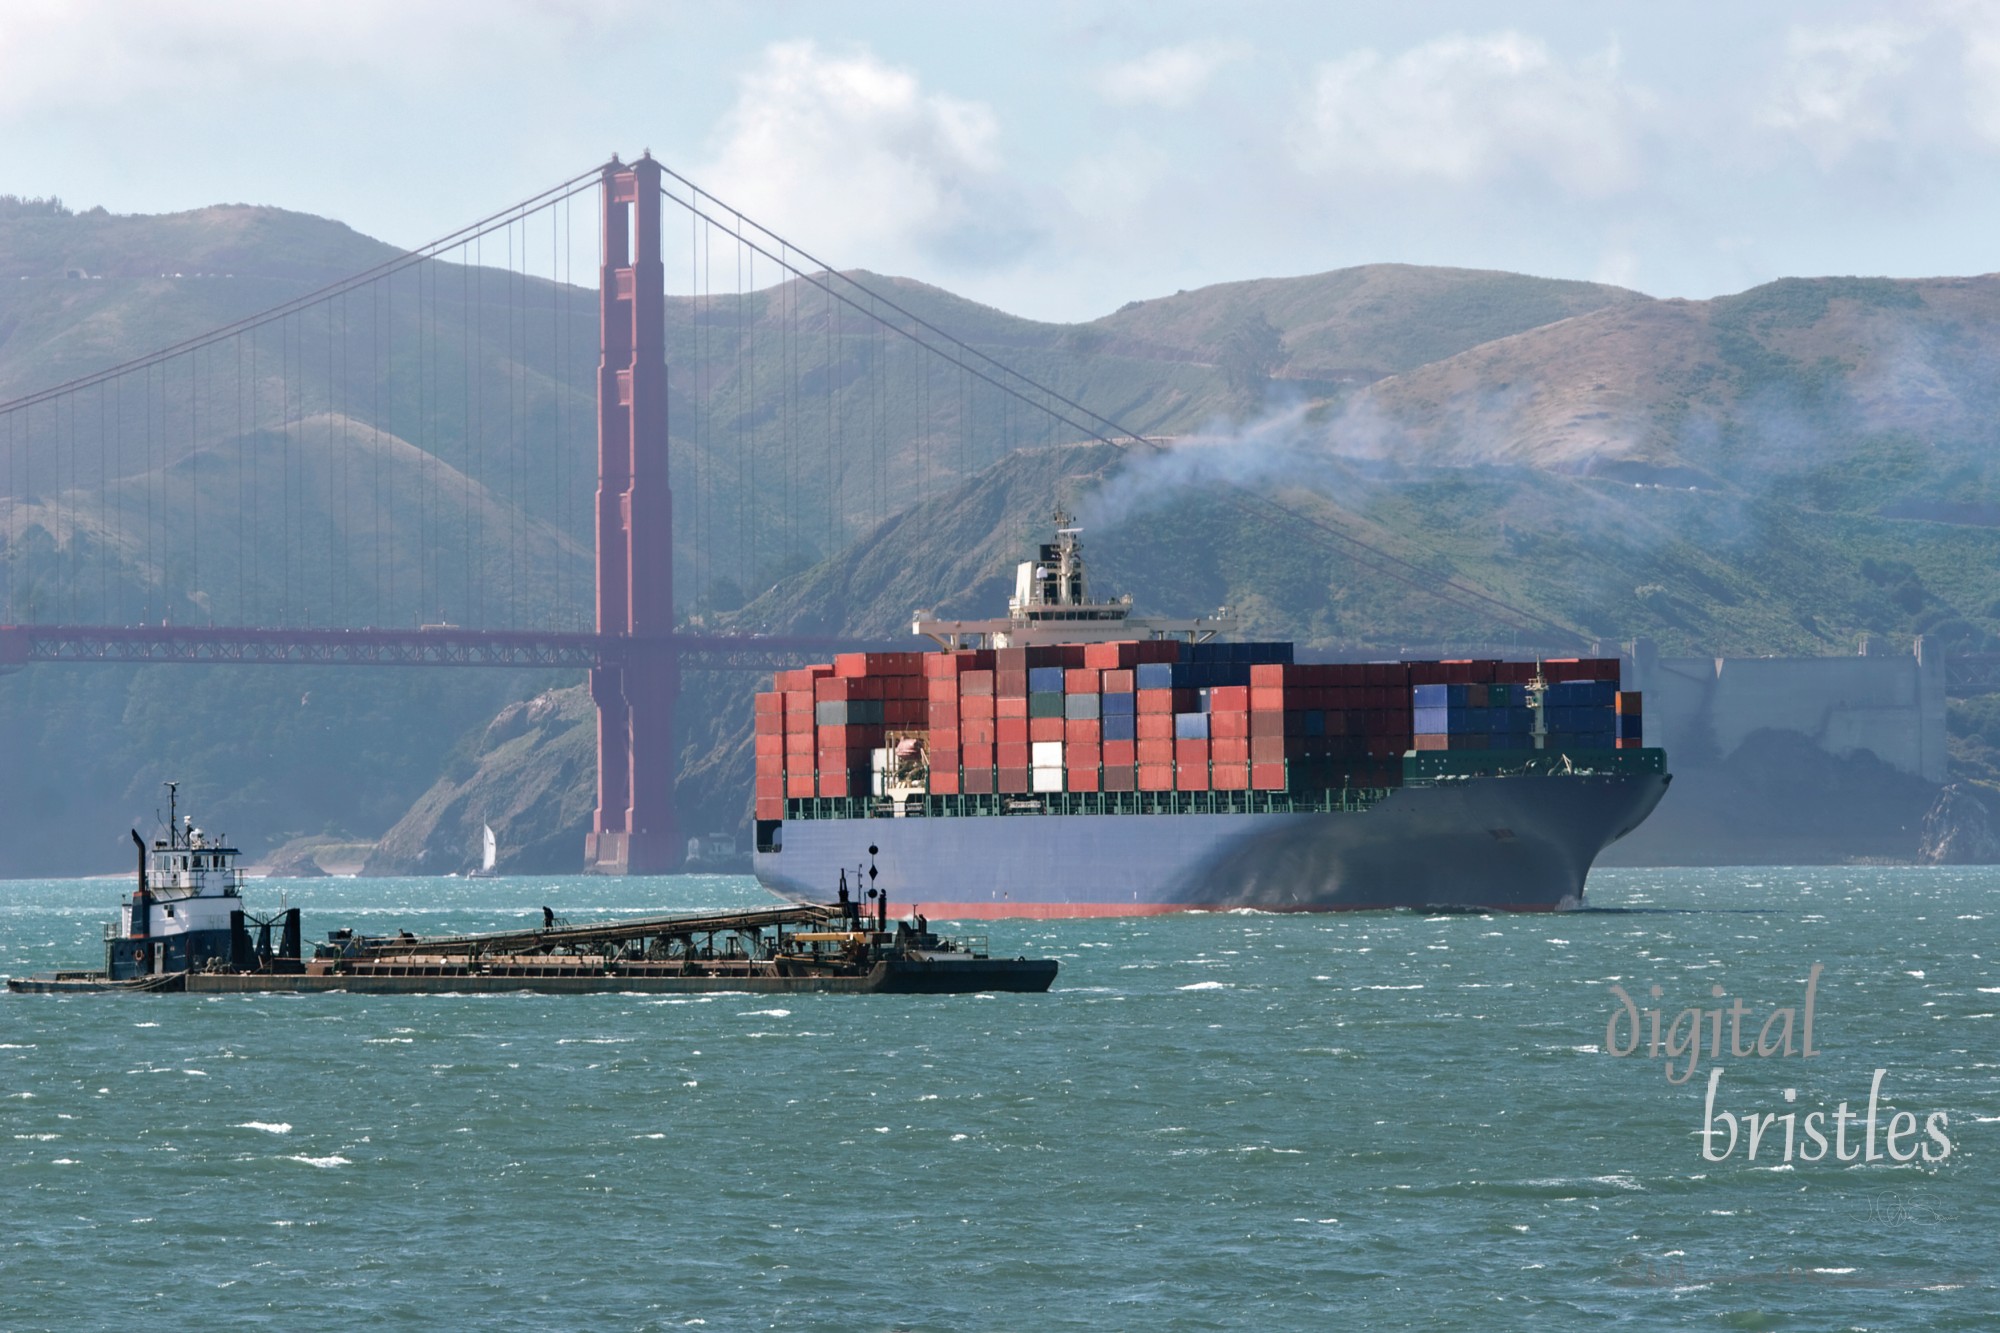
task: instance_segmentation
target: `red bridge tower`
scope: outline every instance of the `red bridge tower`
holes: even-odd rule
[[[679,867],[684,853],[675,818],[674,713],[679,684],[679,659],[669,637],[674,632],[672,498],[668,480],[668,411],[660,168],[648,154],[627,167],[614,158],[602,175],[601,359],[597,383],[599,468],[596,514],[596,623],[598,634],[629,637],[633,642],[614,664],[602,662],[591,671],[591,690],[598,712],[598,801],[585,851],[586,869],[607,874],[659,874]]]

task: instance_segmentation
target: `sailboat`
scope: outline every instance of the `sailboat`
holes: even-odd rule
[[[479,869],[468,872],[468,877],[477,878],[487,878],[498,877],[495,868],[497,857],[497,841],[495,833],[489,824],[483,824],[483,840],[482,861]]]

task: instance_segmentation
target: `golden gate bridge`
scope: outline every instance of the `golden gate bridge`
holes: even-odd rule
[[[0,669],[45,661],[537,667],[587,669],[598,719],[598,784],[586,865],[606,874],[673,870],[684,850],[675,819],[675,707],[682,667],[761,669],[862,644],[827,636],[713,632],[711,612],[781,570],[834,552],[861,531],[1024,445],[1088,439],[1129,448],[1144,438],[956,335],[923,311],[922,293],[827,265],[648,156],[596,167],[420,248],[122,362],[5,402],[4,615],[0,615]],[[1245,490],[1227,499],[1299,525],[1368,570],[1487,619],[1573,640],[1574,632]],[[668,243],[685,287],[668,296]],[[595,217],[580,237],[575,214],[595,195]]]

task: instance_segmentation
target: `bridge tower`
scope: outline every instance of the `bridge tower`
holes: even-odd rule
[[[679,659],[673,647],[672,500],[668,477],[668,411],[660,166],[647,154],[633,164],[608,163],[602,174],[601,358],[597,382],[599,479],[596,501],[596,625],[599,635],[623,636],[634,641],[615,663],[600,661],[589,680],[598,715],[598,799],[585,851],[586,869],[605,874],[658,874],[678,868],[684,855],[675,815],[674,711],[679,687]]]

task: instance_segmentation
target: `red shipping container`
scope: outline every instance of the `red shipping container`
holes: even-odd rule
[[[932,730],[929,734],[930,751],[934,756],[944,751],[954,752],[959,749],[961,742],[961,733],[955,729]]]
[[[785,752],[791,755],[811,755],[815,749],[815,733],[811,730],[795,732],[788,732],[784,738]]]
[[[1174,767],[1170,764],[1140,764],[1136,771],[1136,789],[1143,791],[1169,791],[1174,789]]]
[[[1175,711],[1174,702],[1174,691],[1167,689],[1141,689],[1136,692],[1135,712],[1140,715],[1151,714],[1170,714]]]
[[[774,714],[783,714],[783,696],[780,691],[758,692],[754,697],[754,713],[759,716],[769,713]]]
[[[1101,738],[1101,724],[1097,719],[1089,720],[1069,720],[1065,722],[1062,739],[1069,744],[1098,744]]]
[[[1614,695],[1614,711],[1616,715],[1635,716],[1642,716],[1644,711],[1641,692],[1621,691]]]
[[[1100,778],[1101,790],[1108,792],[1128,792],[1135,789],[1135,771],[1132,765],[1107,765],[1102,769]]]
[[[1102,673],[1102,692],[1107,694],[1118,693],[1133,693],[1135,686],[1135,672],[1128,668],[1117,670],[1108,670]]]
[[[1026,744],[1029,739],[1029,720],[1025,718],[1010,718],[1002,717],[995,722],[996,738],[997,743],[1007,743]]]
[[[962,718],[959,729],[962,743],[967,744],[975,743],[991,745],[997,740],[997,725],[992,719],[972,719]]]
[[[932,703],[928,708],[925,716],[927,728],[933,731],[955,729],[960,725],[961,715],[955,706],[949,708]]]
[[[1148,713],[1135,716],[1135,735],[1137,739],[1173,739],[1176,727],[1173,713]]]
[[[992,766],[976,767],[968,766],[962,771],[961,778],[962,794],[977,795],[991,795],[995,789],[995,774]]]
[[[800,771],[788,771],[786,779],[786,794],[788,798],[801,799],[815,796],[815,775],[811,769]]]
[[[928,705],[921,699],[891,699],[884,702],[884,722],[886,726],[906,729],[926,726]]]
[[[848,772],[843,768],[820,771],[818,779],[818,794],[822,797],[844,797],[850,794],[850,781]]]
[[[1286,777],[1285,764],[1281,763],[1254,763],[1251,767],[1251,788],[1258,790],[1283,790],[1286,786]]]
[[[1211,775],[1212,789],[1222,791],[1248,790],[1250,782],[1250,766],[1246,763],[1228,763],[1216,762],[1213,767]]]
[[[1239,738],[1247,738],[1250,733],[1250,713],[1233,711],[1231,712],[1211,712],[1208,725],[1211,739],[1224,737]]]
[[[1250,668],[1249,677],[1250,687],[1282,687],[1286,682],[1287,666],[1280,664],[1254,664]]]
[[[1025,720],[1028,715],[1028,699],[1024,696],[1002,695],[994,699],[996,717],[1003,719],[1016,719]]]
[[[1100,671],[1085,667],[1066,670],[1064,674],[1064,693],[1069,694],[1095,694],[1099,692]]]
[[[955,707],[959,694],[958,681],[955,677],[935,678],[927,679],[925,697],[932,703],[948,703]]]
[[[1621,659],[1547,659],[1542,662],[1543,677],[1550,682],[1582,680],[1621,680]]]
[[[781,756],[784,752],[785,738],[781,735],[771,735],[759,733],[754,736],[754,753],[760,760],[767,756]]]
[[[855,682],[847,679],[828,676],[815,679],[812,688],[815,702],[834,701],[843,701],[859,696],[851,691]]]
[[[1026,648],[1013,647],[994,650],[994,666],[996,670],[1025,671],[1028,665],[1028,652]]]
[[[1030,772],[1027,767],[1019,768],[1001,768],[996,771],[995,789],[999,794],[1015,795],[1025,794],[1029,791]]]
[[[961,787],[959,770],[955,767],[939,768],[934,755],[929,777],[929,790],[931,794],[944,795],[960,794]]]
[[[1030,766],[1031,750],[1028,743],[1003,742],[996,746],[996,764],[1002,770],[1018,768],[1025,769]]]
[[[1065,770],[1065,789],[1072,792],[1097,792],[1100,788],[1100,779],[1098,767],[1093,766],[1088,767],[1070,767]]]
[[[961,743],[962,766],[966,768],[981,767],[993,768],[997,762],[997,746],[991,743]]]
[[[1181,764],[1176,766],[1174,771],[1176,776],[1175,789],[1182,792],[1197,792],[1209,790],[1209,773],[1207,764]]]
[[[1287,691],[1284,687],[1262,686],[1253,686],[1250,690],[1251,709],[1255,712],[1283,712],[1287,706]]]
[[[999,697],[1020,697],[1025,698],[1028,692],[1029,677],[1027,671],[1023,669],[1018,671],[1000,670],[995,672],[994,683],[994,694]]]
[[[1248,712],[1250,704],[1250,689],[1246,686],[1226,686],[1212,688],[1210,692],[1210,712]]]
[[[1064,739],[1065,731],[1065,720],[1061,718],[1033,718],[1028,721],[1030,741],[1060,741]]]
[[[1067,764],[1078,767],[1098,768],[1102,762],[1102,753],[1101,746],[1094,744],[1073,745],[1065,741],[1064,752]]]
[[[1209,760],[1209,741],[1201,739],[1176,739],[1175,744],[1175,762],[1181,766],[1199,766],[1205,770]]]
[[[1279,711],[1258,711],[1250,714],[1249,735],[1253,738],[1269,736],[1282,736],[1285,731],[1285,723],[1284,714]]]
[[[1104,741],[1101,746],[1105,766],[1131,766],[1137,762],[1137,747],[1135,741]]]
[[[756,801],[755,816],[758,820],[781,820],[784,816],[784,797],[760,798]]]
[[[1100,670],[1113,669],[1128,665],[1128,655],[1133,645],[1130,641],[1084,644],[1084,668]]]
[[[1247,764],[1250,759],[1250,749],[1251,743],[1247,738],[1217,737],[1212,736],[1210,743],[1212,761],[1218,765],[1229,763]]]
[[[957,680],[960,697],[975,696],[992,696],[995,692],[994,685],[995,673],[990,670],[973,670],[961,674]]]
[[[837,654],[833,671],[837,676],[858,677],[921,676],[923,669],[923,661],[927,653],[905,652]]]
[[[1148,739],[1136,742],[1136,760],[1141,765],[1169,765],[1174,762],[1175,742],[1171,739]]]
[[[1445,734],[1416,734],[1413,738],[1413,749],[1420,751],[1444,751],[1450,748],[1450,737]]]
[[[843,750],[849,747],[862,729],[859,725],[830,725],[817,728],[817,749],[822,751],[831,750]]]
[[[1644,738],[1626,738],[1616,738],[1614,743],[1616,749],[1635,749],[1644,748]]]
[[[1250,740],[1250,758],[1253,763],[1268,763],[1281,761],[1290,756],[1290,738],[1280,737],[1255,737]]]
[[[784,713],[780,712],[759,712],[754,715],[753,724],[753,734],[760,736],[768,735],[782,737],[784,730]]]

